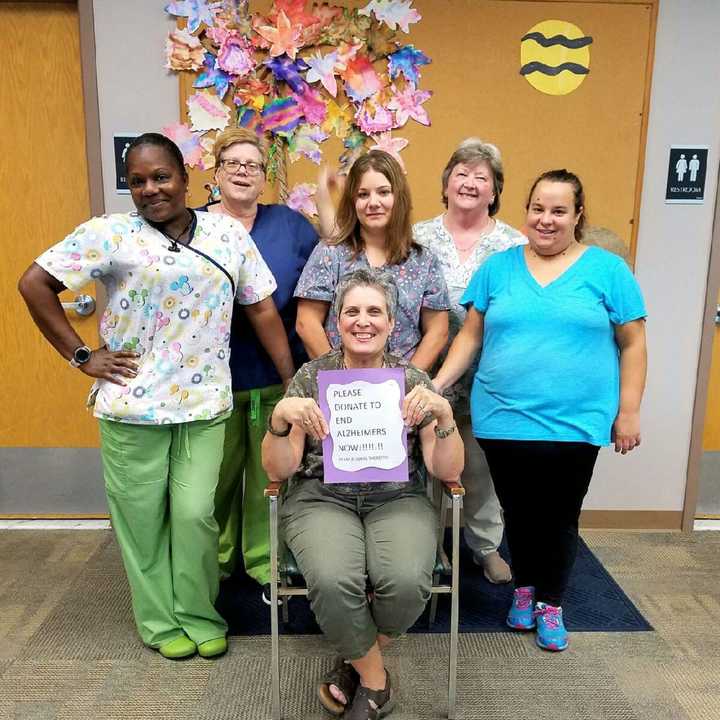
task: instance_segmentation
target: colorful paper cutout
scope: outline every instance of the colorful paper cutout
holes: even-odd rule
[[[303,116],[302,111],[293,97],[288,97],[284,98],[278,98],[267,104],[261,113],[263,130],[278,135],[289,135],[297,128],[301,121]]]
[[[321,128],[328,134],[334,133],[337,137],[342,138],[348,134],[352,122],[353,116],[349,108],[348,104],[339,105],[334,100],[330,100],[327,104],[327,116]]]
[[[161,132],[175,143],[182,152],[184,161],[189,167],[195,167],[202,161],[203,149],[200,144],[201,135],[197,133],[193,133],[190,128],[185,124],[176,122],[161,128]]]
[[[208,27],[214,26],[214,12],[222,8],[223,2],[209,2],[206,0],[179,0],[171,3],[165,6],[165,11],[175,16],[188,18],[188,31],[193,34],[196,33],[200,26],[204,24]]]
[[[374,13],[378,20],[387,24],[390,29],[394,30],[399,26],[404,33],[409,33],[409,24],[416,23],[421,19],[421,15],[417,10],[412,8],[412,0],[371,0],[371,2],[359,11],[360,14],[367,15]]]
[[[427,112],[422,106],[433,94],[429,91],[425,91],[417,90],[414,85],[409,84],[401,91],[398,92],[394,87],[395,93],[387,105],[388,108],[395,111],[396,124],[395,127],[401,127],[405,125],[408,119],[412,118],[424,125],[430,125],[430,119]]]
[[[290,193],[286,203],[289,208],[302,213],[309,217],[314,217],[318,215],[316,204],[314,200],[314,196],[316,192],[317,186],[311,183],[303,183],[295,186]]]
[[[385,107],[381,105],[377,105],[370,100],[366,100],[361,106],[355,116],[360,129],[367,135],[371,135],[390,130],[394,125],[395,119],[392,113]]]
[[[300,156],[304,156],[313,162],[319,165],[321,158],[320,143],[327,139],[328,135],[322,131],[321,127],[309,125],[302,125],[291,137],[288,144],[289,158],[293,161],[297,160]]]
[[[371,150],[376,149],[385,151],[394,157],[398,162],[403,170],[405,171],[404,163],[399,153],[410,143],[407,139],[397,137],[393,138],[390,132],[385,132],[375,138],[375,145],[371,146]]]
[[[205,50],[198,38],[192,35],[185,29],[178,29],[169,33],[166,43],[166,68],[178,71],[187,70],[194,71],[202,67],[205,55]]]
[[[276,80],[286,82],[294,92],[300,92],[304,90],[307,85],[301,74],[308,67],[300,57],[294,62],[286,55],[268,59],[264,63],[271,71]]]
[[[306,76],[307,83],[321,82],[322,86],[331,94],[333,98],[337,96],[337,82],[335,76],[337,60],[338,58],[337,51],[331,52],[324,56],[318,51],[314,56],[305,59],[309,69]]]
[[[251,47],[246,38],[242,37],[235,31],[227,32],[220,46],[217,57],[217,67],[232,75],[243,77],[252,71],[255,66],[255,62]]]
[[[233,79],[230,75],[219,68],[215,67],[216,60],[214,55],[208,52],[205,56],[204,65],[205,68],[192,86],[196,88],[203,88],[214,87],[217,94],[222,100],[225,96],[230,84]]]
[[[345,90],[348,97],[357,102],[360,102],[378,92],[379,92],[383,85],[367,55],[357,55],[349,60],[345,69],[340,73],[345,82]]]
[[[417,86],[420,75],[418,68],[422,65],[426,65],[430,63],[430,58],[421,51],[416,49],[413,45],[406,45],[388,56],[388,72],[390,79],[395,79],[398,75],[403,74],[407,80]]]
[[[285,12],[281,10],[277,15],[276,23],[275,27],[268,25],[261,25],[255,28],[258,34],[270,43],[269,51],[272,57],[277,57],[284,54],[294,60],[298,50],[301,29],[297,26],[292,24]]]
[[[213,129],[222,130],[228,125],[230,113],[230,108],[217,96],[204,91],[198,91],[188,98],[187,103],[192,129],[198,132],[205,132]]]

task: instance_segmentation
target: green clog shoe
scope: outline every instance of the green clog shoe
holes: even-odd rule
[[[184,635],[161,646],[158,650],[163,657],[170,659],[179,659],[189,657],[195,654],[198,648],[195,643]]]
[[[201,657],[208,658],[218,656],[225,653],[228,648],[228,643],[226,637],[219,637],[199,644],[197,648],[198,652]]]

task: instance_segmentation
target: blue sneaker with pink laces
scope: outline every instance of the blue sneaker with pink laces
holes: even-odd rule
[[[568,646],[568,633],[563,623],[562,608],[558,606],[552,606],[538,601],[535,605],[535,610],[534,615],[536,620],[537,630],[536,641],[537,645],[543,649],[551,651],[564,651]]]
[[[515,589],[511,606],[506,619],[506,624],[513,629],[522,630],[532,630],[536,625],[535,617],[533,611],[534,594],[535,588],[531,586],[523,586]]]

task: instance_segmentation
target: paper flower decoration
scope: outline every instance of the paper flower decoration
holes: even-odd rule
[[[393,138],[390,132],[385,132],[375,138],[376,143],[369,149],[373,150],[375,149],[382,150],[393,156],[398,162],[403,170],[405,171],[404,163],[399,153],[410,143],[406,138]]]
[[[302,155],[306,157],[314,163],[319,164],[321,159],[320,143],[327,139],[328,135],[323,132],[319,126],[303,125],[293,134],[288,143],[289,156],[292,162],[296,160]]]
[[[262,118],[262,126],[263,130],[278,135],[288,135],[294,131],[300,123],[303,116],[302,110],[299,107],[295,99],[291,97],[285,98],[278,98],[266,105],[261,114]]]
[[[312,124],[320,124],[324,122],[327,116],[327,106],[325,101],[316,89],[306,86],[302,92],[292,94],[296,100],[305,117],[306,122]]]
[[[255,28],[257,33],[270,44],[270,56],[275,57],[285,54],[294,60],[297,54],[301,28],[292,24],[285,12],[281,10],[278,14],[275,27],[268,25],[260,25]]]
[[[215,137],[204,136],[200,141],[200,145],[203,153],[199,162],[199,169],[204,170],[212,169],[215,165],[215,158],[213,152],[215,141]]]
[[[358,55],[348,61],[346,69],[340,73],[345,82],[345,89],[348,96],[358,103],[378,92],[382,87],[382,83],[371,63],[369,59],[366,55]]]
[[[316,185],[309,183],[303,183],[295,186],[288,196],[287,202],[287,206],[294,210],[301,212],[310,217],[318,216],[316,204],[313,198],[316,192]]]
[[[286,55],[280,57],[267,59],[264,63],[271,71],[276,80],[286,82],[294,92],[300,92],[304,90],[307,85],[301,74],[308,67],[301,58],[294,62]]]
[[[167,65],[172,69],[197,73],[193,86],[199,90],[187,99],[189,118],[186,125],[169,128],[184,145],[187,158],[196,166],[212,168],[212,135],[198,140],[202,133],[224,129],[229,123],[271,136],[267,164],[268,178],[281,177],[281,189],[286,187],[285,153],[292,162],[303,157],[319,163],[323,141],[333,134],[343,142],[342,164],[346,171],[370,143],[397,156],[408,140],[391,137],[390,130],[404,125],[411,119],[426,125],[431,122],[423,105],[432,94],[419,88],[421,68],[431,60],[412,45],[396,38],[421,19],[411,0],[366,0],[362,3],[333,4],[335,0],[267,0],[265,13],[250,12],[250,0],[164,0],[168,14],[187,19],[187,28],[171,33],[167,43]],[[303,208],[309,197],[304,187],[294,197]]]
[[[246,75],[253,70],[255,66],[255,62],[250,45],[247,40],[235,31],[231,31],[226,34],[220,46],[217,57],[217,67],[232,75],[236,75],[241,77]]]
[[[321,82],[322,86],[335,98],[337,94],[337,84],[335,74],[337,59],[337,51],[329,53],[323,57],[318,50],[314,56],[306,59],[306,62],[309,67],[306,77],[307,83]]]
[[[161,131],[164,135],[173,140],[182,152],[184,161],[189,167],[195,167],[202,161],[203,149],[200,144],[201,136],[197,133],[193,133],[187,125],[180,123],[173,123],[162,128]]]
[[[426,65],[430,63],[430,58],[421,51],[416,49],[413,45],[406,45],[388,56],[388,71],[390,79],[395,79],[398,75],[403,74],[408,81],[415,85],[418,84],[420,74],[418,68],[422,65]]]
[[[409,85],[399,92],[394,89],[396,93],[387,104],[388,108],[395,111],[396,123],[395,127],[401,127],[406,124],[407,120],[411,118],[424,125],[430,125],[430,119],[426,110],[422,107],[422,103],[426,102],[433,94],[429,91],[425,91],[417,90],[414,85]]]
[[[187,103],[190,118],[193,130],[200,132],[205,132],[213,129],[222,130],[228,125],[230,113],[230,108],[222,102],[219,97],[203,91],[198,91],[188,98]]]
[[[334,100],[330,100],[327,105],[327,116],[321,128],[328,134],[334,133],[338,137],[343,138],[347,135],[351,125],[353,117],[349,109],[347,104],[340,106]]]
[[[392,113],[388,109],[381,105],[377,105],[369,100],[366,100],[357,112],[356,116],[357,124],[364,133],[368,135],[372,135],[389,130],[393,127],[395,120]]]
[[[189,70],[193,71],[202,67],[205,54],[205,50],[202,45],[199,39],[190,34],[187,30],[183,29],[170,32],[166,42],[166,55],[167,61],[165,67],[174,70]]]
[[[219,68],[215,67],[215,56],[208,52],[205,56],[203,71],[192,86],[196,88],[203,88],[214,87],[218,97],[223,99],[226,94],[230,84],[233,79],[230,75]]]
[[[175,16],[184,17],[188,18],[188,29],[191,34],[196,33],[202,23],[211,28],[214,24],[214,12],[222,8],[223,2],[209,2],[206,0],[181,0],[169,3],[165,8],[166,12]]]
[[[234,101],[237,105],[248,105],[257,110],[262,110],[265,104],[266,97],[270,92],[271,88],[269,84],[254,77],[249,77],[241,80],[237,86]]]
[[[371,2],[359,11],[360,14],[367,15],[374,13],[378,20],[387,24],[390,29],[394,30],[399,26],[404,33],[409,33],[409,24],[418,22],[421,18],[420,13],[411,7],[413,0],[371,0]]]

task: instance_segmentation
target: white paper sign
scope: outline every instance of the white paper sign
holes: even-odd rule
[[[390,380],[382,383],[370,383],[363,381],[355,381],[346,385],[330,384],[327,389],[326,397],[330,413],[329,428],[333,443],[332,462],[338,470],[353,472],[369,467],[389,469],[399,466],[406,458],[406,451],[403,442],[404,425],[400,408],[400,388],[397,382]]]

